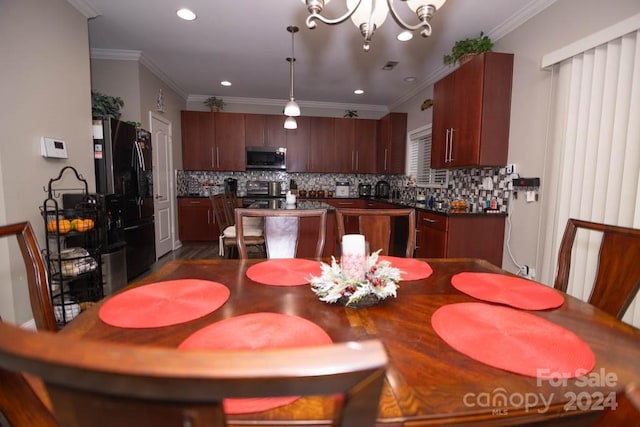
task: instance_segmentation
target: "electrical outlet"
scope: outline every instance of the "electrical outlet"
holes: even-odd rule
[[[515,174],[517,173],[516,166],[515,164],[508,164],[505,169],[506,173],[506,174],[510,175]]]
[[[518,272],[517,275],[531,280],[535,279],[535,270],[534,268],[527,265],[523,265]]]

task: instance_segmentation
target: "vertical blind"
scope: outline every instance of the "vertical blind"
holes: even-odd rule
[[[546,179],[548,192],[543,210],[542,230],[543,234],[542,257],[542,281],[551,285],[555,278],[559,246],[568,217],[640,229],[640,32],[636,30],[575,55],[551,66],[553,86],[550,109]],[[580,231],[576,237],[568,293],[583,300],[589,299],[596,272],[600,233]],[[623,320],[640,328],[640,298],[636,297]]]
[[[432,129],[431,125],[427,125],[411,132],[408,137],[407,158],[407,174],[416,178],[416,184],[425,187],[434,186],[441,187],[441,184],[447,184],[447,171],[444,169],[430,169],[431,157]]]

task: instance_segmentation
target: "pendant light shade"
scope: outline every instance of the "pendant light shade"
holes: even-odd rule
[[[295,118],[295,117],[290,116],[286,118],[284,124],[284,128],[290,130],[297,129],[297,122]]]
[[[291,99],[285,106],[284,110],[284,114],[287,116],[293,117],[297,117],[301,114],[299,106],[292,97]]]
[[[286,59],[290,64],[290,93],[289,102],[285,105],[284,112],[285,116],[294,117],[300,116],[301,112],[299,106],[296,102],[294,96],[294,64],[295,60],[294,51],[294,34],[299,30],[297,26],[288,26],[287,31],[291,33],[291,57]],[[286,123],[285,126],[286,129]]]

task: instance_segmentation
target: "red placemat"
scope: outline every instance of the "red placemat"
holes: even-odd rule
[[[511,372],[533,377],[546,378],[572,378],[586,373],[592,370],[595,364],[595,357],[589,346],[571,331],[535,315],[508,307],[479,303],[460,303],[441,306],[432,316],[431,323],[436,333],[453,348],[471,358],[488,365]]]
[[[326,332],[314,323],[300,317],[275,313],[254,313],[230,318],[217,322],[196,332],[183,341],[178,348],[183,350],[222,349],[247,349],[286,348],[312,346],[331,344],[332,340]],[[232,414],[259,412],[288,404],[298,399],[297,395],[290,397],[235,399],[227,399],[223,402],[225,413]]]
[[[147,328],[160,327],[182,323],[201,317],[214,311],[223,305],[229,297],[230,291],[225,285],[215,282],[197,279],[181,279],[154,283],[134,288],[114,296],[106,301],[99,311],[99,316],[102,321],[110,325],[125,328]]]
[[[453,276],[451,280],[452,285],[460,291],[478,299],[509,305],[518,308],[528,310],[542,310],[559,307],[564,303],[564,297],[556,290],[532,281],[523,278],[491,273],[462,272]]]
[[[246,273],[247,277],[254,281],[267,285],[280,286],[295,286],[309,284],[309,275],[319,276],[321,273],[320,262],[309,260],[292,258],[294,259],[275,259],[262,262],[249,267]]]
[[[386,260],[390,262],[392,266],[402,271],[401,276],[401,280],[408,281],[417,280],[427,278],[433,273],[433,271],[429,264],[423,261],[412,258],[406,258],[390,256],[379,256],[379,261]]]

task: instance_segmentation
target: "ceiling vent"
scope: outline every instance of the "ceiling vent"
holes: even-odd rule
[[[392,70],[400,63],[397,61],[388,61],[383,67],[382,69],[385,70]]]

